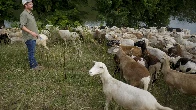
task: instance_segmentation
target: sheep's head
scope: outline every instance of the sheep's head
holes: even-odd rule
[[[101,62],[92,61],[95,63],[94,65],[89,71],[90,76],[93,76],[97,74],[101,74],[105,72],[105,64]]]

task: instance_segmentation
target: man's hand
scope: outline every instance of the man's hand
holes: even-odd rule
[[[31,31],[30,33],[32,36],[37,38],[38,36],[38,34],[34,32]]]

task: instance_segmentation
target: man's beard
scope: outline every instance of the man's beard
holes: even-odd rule
[[[32,8],[29,8],[29,10],[33,10],[33,6]]]

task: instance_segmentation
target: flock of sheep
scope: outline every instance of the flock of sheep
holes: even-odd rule
[[[103,83],[103,90],[106,96],[106,102],[105,109],[108,110],[109,102],[113,99],[120,105],[125,109],[136,110],[171,110],[171,108],[161,106],[157,101],[153,95],[148,91],[156,81],[159,73],[163,73],[165,82],[167,83],[170,88],[175,88],[183,93],[192,95],[196,95],[196,36],[190,34],[190,30],[186,29],[172,28],[169,29],[165,27],[158,29],[155,27],[136,29],[127,27],[123,27],[119,28],[115,26],[109,28],[109,27],[100,28],[99,26],[92,27],[86,26],[79,26],[76,28],[72,28],[73,31],[67,30],[61,30],[57,28],[53,28],[59,33],[60,37],[64,40],[75,40],[82,37],[83,38],[88,35],[91,35],[97,42],[102,43],[106,43],[108,47],[108,54],[114,54],[114,60],[116,64],[116,68],[115,73],[120,73],[126,81],[125,83],[114,78],[110,75],[105,64],[101,62],[95,62],[95,65],[88,71],[91,76],[99,74]],[[23,42],[22,35],[22,31],[17,28],[13,28],[9,29],[0,29],[0,41],[4,41],[4,43],[19,41]],[[50,33],[51,29],[49,25],[45,30],[40,30],[39,38],[37,39],[37,43],[42,45],[49,50],[49,49],[46,45],[48,37],[52,37]]]
[[[196,95],[196,85],[195,87],[196,79],[196,39],[195,35],[190,35],[190,31],[186,29],[181,29],[177,28],[172,30],[165,27],[158,29],[155,27],[151,27],[150,29],[140,28],[142,29],[124,28],[119,28],[114,26],[111,28],[106,27],[105,29],[94,28],[93,37],[99,41],[103,41],[103,39],[106,39],[108,47],[109,45],[108,53],[114,54],[114,60],[116,63],[116,68],[115,73],[120,73],[126,81],[126,84],[120,81],[113,78],[109,73],[105,64],[101,62],[95,62],[94,66],[88,71],[91,76],[98,74],[100,75],[103,85],[103,90],[106,96],[105,110],[108,110],[109,102],[113,99],[120,105],[125,109],[134,110],[171,110],[171,108],[161,106],[157,101],[153,95],[148,91],[156,81],[158,72],[164,75],[164,80],[169,87],[170,88],[175,88],[183,93],[191,95]]]

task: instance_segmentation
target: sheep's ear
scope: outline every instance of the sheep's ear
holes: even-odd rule
[[[96,63],[96,61],[93,61],[93,63]]]

